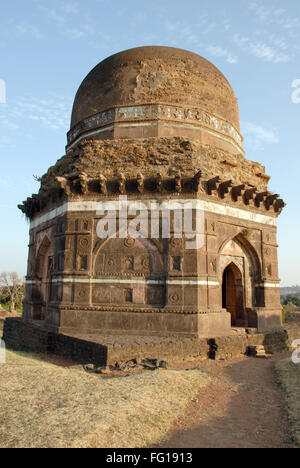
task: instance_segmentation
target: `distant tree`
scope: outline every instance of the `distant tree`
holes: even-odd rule
[[[289,305],[299,308],[300,306],[300,295],[296,294],[290,294],[288,295],[282,296],[282,303],[284,306]]]
[[[9,309],[11,313],[16,312],[16,307],[20,307],[24,298],[25,290],[25,283],[24,278],[19,277],[17,273],[13,272],[10,273],[4,272],[0,274],[0,298],[1,302],[5,303],[9,303]]]

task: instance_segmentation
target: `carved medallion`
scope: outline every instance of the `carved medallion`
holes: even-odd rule
[[[149,258],[145,257],[142,261],[142,265],[144,269],[148,270],[150,267],[150,262]]]
[[[84,238],[80,239],[80,246],[84,248],[86,248],[89,244],[89,240],[87,238]]]
[[[81,298],[81,299],[86,297],[86,291],[84,290],[79,290],[78,293],[78,297]]]
[[[183,244],[183,239],[181,238],[175,238],[173,237],[170,242],[172,247],[175,248],[182,248]]]
[[[126,238],[124,241],[124,245],[128,248],[130,248],[134,247],[135,243],[135,239],[128,237],[130,238]]]
[[[176,293],[174,293],[170,295],[169,298],[172,303],[177,303],[179,300],[179,295]]]

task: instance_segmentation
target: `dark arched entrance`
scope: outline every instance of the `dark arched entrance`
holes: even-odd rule
[[[246,326],[245,322],[244,309],[243,281],[242,275],[238,267],[233,263],[229,264],[223,272],[222,295],[222,307],[228,311],[231,315],[231,326]]]
[[[54,269],[53,260],[53,245],[46,235],[39,249],[38,254],[36,260],[36,274],[35,301],[33,311],[33,320],[45,320],[46,310],[48,305],[51,300],[52,292],[52,285],[53,267]]]

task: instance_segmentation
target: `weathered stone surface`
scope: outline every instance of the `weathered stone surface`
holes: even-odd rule
[[[89,178],[98,178],[100,173],[107,178],[117,177],[119,173],[123,171],[127,178],[136,177],[139,170],[145,176],[155,176],[159,170],[163,177],[172,176],[178,171],[187,176],[192,176],[201,169],[203,181],[219,175],[224,180],[228,178],[232,179],[236,185],[245,184],[252,184],[259,190],[264,191],[267,186],[267,181],[256,174],[264,173],[264,168],[261,164],[247,160],[243,155],[237,154],[229,155],[226,151],[206,145],[195,139],[187,139],[179,137],[167,138],[158,138],[110,140],[99,141],[91,140],[84,141],[60,159],[42,178],[41,193],[46,193],[57,186],[56,176],[64,177],[70,174],[85,172]],[[228,164],[228,157],[234,163],[234,167]]]
[[[140,47],[116,54],[108,58],[95,67],[84,80],[77,93],[73,107],[71,128],[86,118],[101,111],[112,107],[146,103],[166,103],[199,106],[209,112],[230,121],[239,129],[239,117],[237,100],[230,85],[224,76],[214,65],[198,55],[188,51],[169,47]]]
[[[109,58],[94,69],[84,81],[76,96],[66,154],[42,178],[39,194],[31,196],[20,207],[31,220],[28,270],[23,319],[28,326],[39,322],[40,326],[28,341],[37,340],[43,348],[51,337],[54,349],[63,349],[70,355],[94,356],[94,361],[119,362],[121,345],[122,362],[153,357],[168,361],[172,349],[178,357],[194,350],[195,355],[229,356],[250,345],[257,335],[244,332],[230,337],[229,346],[226,339],[237,328],[266,334],[281,329],[281,309],[280,305],[276,231],[277,218],[284,206],[283,200],[268,190],[269,177],[262,165],[245,159],[240,133],[237,101],[227,80],[212,64],[192,53],[172,48],[151,47],[126,51]],[[170,216],[170,232],[164,237],[150,234],[152,220],[151,203],[176,202],[198,202],[192,213],[193,226],[199,212],[203,213],[201,220],[201,243],[190,248],[187,243],[190,232],[185,232],[178,238],[178,220]],[[120,196],[144,203],[148,211],[140,216],[140,238],[124,233],[121,214],[117,211],[115,235],[102,239],[97,228],[106,219],[100,203],[108,201],[116,209]],[[162,208],[157,214],[160,229],[166,217]],[[118,336],[119,343],[106,338],[103,345],[103,336]],[[135,345],[131,337],[146,337]],[[102,342],[94,343],[100,335]],[[131,212],[130,221],[136,220]],[[112,207],[109,216],[113,217]]]
[[[91,363],[86,367],[93,372],[99,367],[104,368],[111,366],[118,369],[127,370],[134,368],[133,366],[143,366],[143,361],[150,359],[146,356],[156,356],[155,360],[160,368],[182,360],[192,359],[203,360],[207,359],[228,360],[248,354],[249,347],[263,346],[268,354],[279,352],[293,352],[292,344],[295,339],[299,338],[300,326],[295,325],[286,327],[286,330],[265,334],[229,336],[219,337],[212,339],[204,339],[170,338],[155,336],[146,336],[142,337],[97,335],[89,336],[82,335],[81,337],[48,332],[35,324],[26,323],[16,317],[5,320],[4,337],[7,348],[15,350],[47,353],[51,352],[71,359],[82,364]]]

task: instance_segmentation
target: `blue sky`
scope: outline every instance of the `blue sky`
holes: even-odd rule
[[[39,188],[39,184],[33,180],[33,175],[41,175],[63,155],[74,96],[82,80],[93,66],[108,56],[121,50],[144,45],[165,45],[191,50],[212,61],[227,77],[236,93],[240,107],[241,129],[245,139],[246,158],[264,163],[267,173],[272,175],[270,189],[280,194],[288,204],[279,219],[278,240],[280,245],[279,256],[282,285],[300,284],[300,255],[299,178],[300,170],[299,149],[300,103],[293,103],[292,96],[300,98],[300,80],[292,89],[292,83],[300,78],[300,4],[298,0],[278,1],[241,1],[163,0],[140,1],[100,0],[13,0],[1,3],[0,28],[0,155],[1,161],[0,184],[0,210],[1,218],[0,241],[0,271],[15,271],[25,275],[27,258],[28,224],[16,206]],[[3,103],[3,81],[6,85],[6,104]]]

